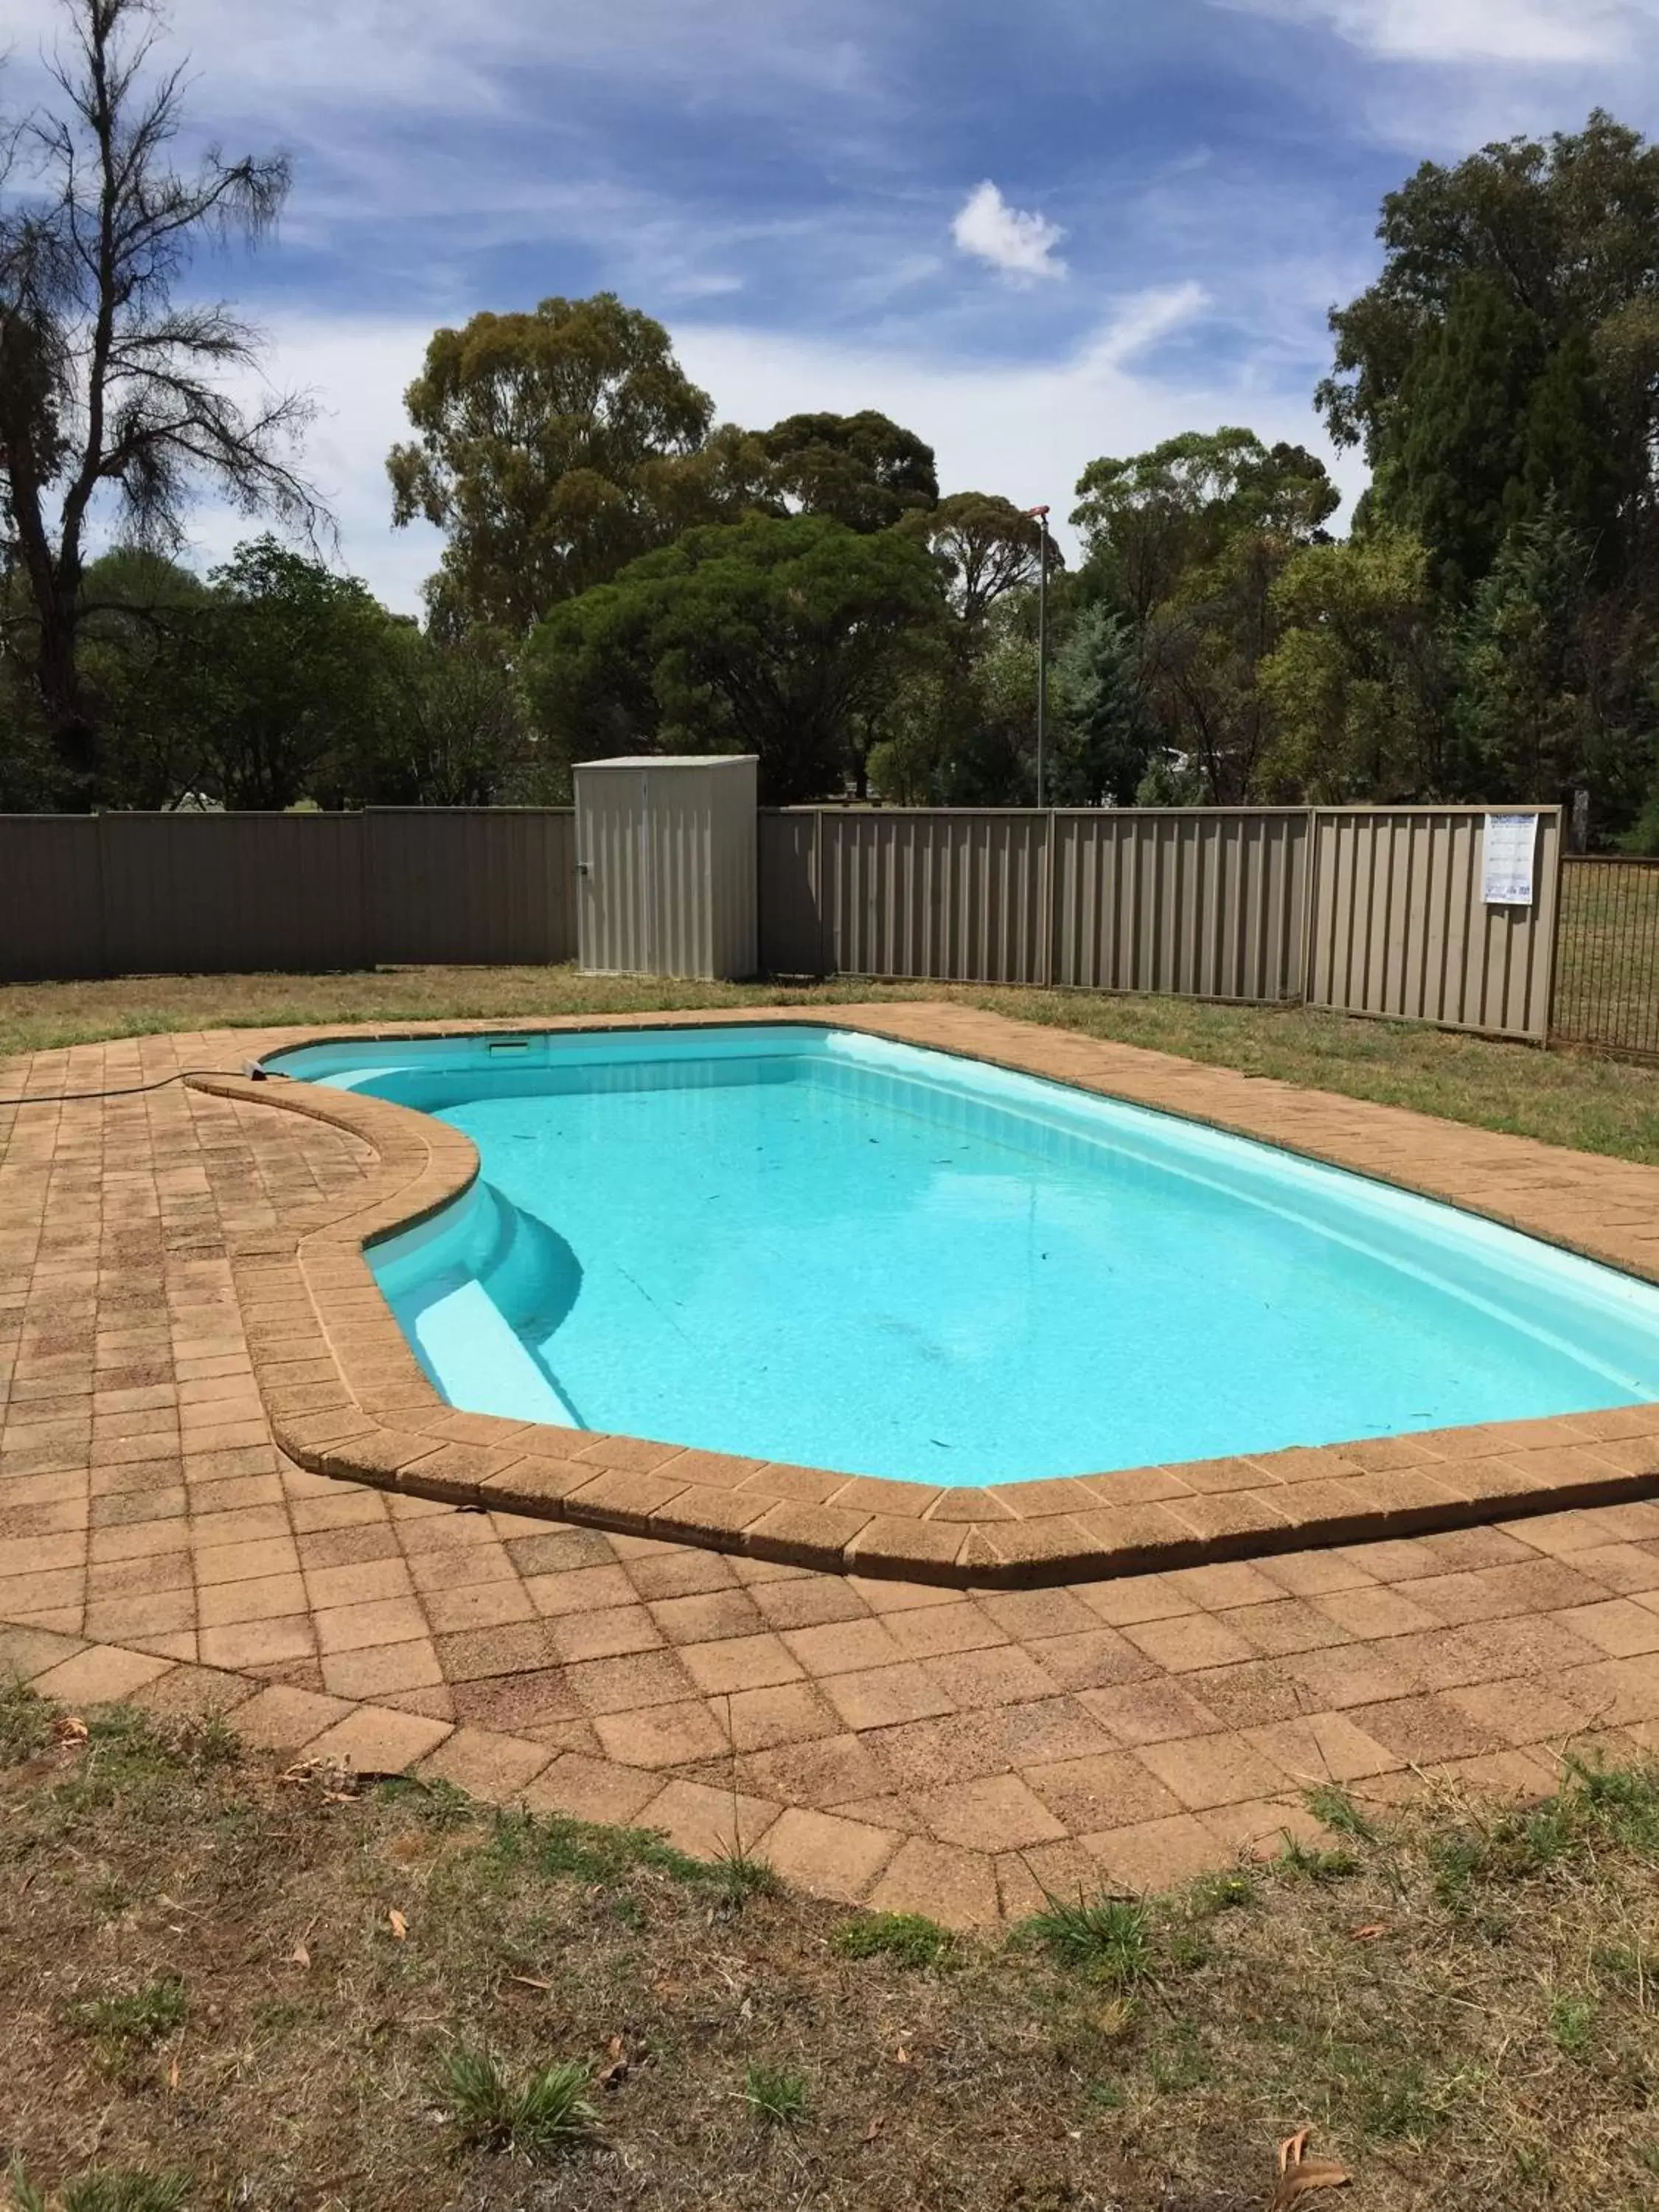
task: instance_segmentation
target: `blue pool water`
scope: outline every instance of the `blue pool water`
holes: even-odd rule
[[[436,1218],[370,1251],[381,1285],[438,1388],[456,1406],[842,1470],[976,1486],[1659,1399],[1659,1290],[1461,1212],[1184,1121],[997,1069],[847,1032],[781,1025],[328,1046],[279,1055],[272,1067],[418,1107],[467,1133],[480,1152],[480,1182]]]

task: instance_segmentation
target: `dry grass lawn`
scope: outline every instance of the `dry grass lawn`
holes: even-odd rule
[[[886,986],[851,980],[824,986],[720,986],[587,977],[568,968],[396,969],[316,976],[247,975],[164,977],[0,987],[0,1054],[18,1054],[101,1039],[200,1028],[523,1017],[751,1004],[824,1005],[894,998],[955,997],[1008,1014],[1481,1126],[1633,1160],[1659,1164],[1659,1086],[1653,1067],[1296,1008],[1237,1007],[1181,1000],[963,987]]]
[[[18,2206],[117,2212],[216,2207],[678,2212],[805,2206],[840,2212],[1255,2212],[1273,2199],[1274,2144],[1299,2127],[1353,2176],[1353,2212],[1546,2207],[1634,2212],[1659,2197],[1659,1770],[1590,1770],[1559,1798],[1510,1814],[1449,1799],[1397,1816],[1329,1794],[1316,1803],[1328,1838],[1157,1899],[1067,1899],[1006,1941],[952,1939],[925,1921],[880,1921],[782,1893],[750,1862],[698,1866],[646,1836],[488,1811],[445,1787],[289,1771],[207,1723],[106,1713],[86,1731],[19,1689],[0,1693],[0,2143]]]

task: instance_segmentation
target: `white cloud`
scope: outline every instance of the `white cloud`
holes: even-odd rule
[[[1056,257],[1056,249],[1065,233],[1044,216],[1010,207],[994,182],[985,180],[975,188],[954,219],[951,234],[958,249],[1018,278],[1063,277],[1066,264]]]
[[[1659,0],[1217,0],[1217,4],[1283,21],[1326,26],[1351,44],[1381,59],[1437,64],[1481,62],[1557,68],[1607,63],[1632,52],[1642,33],[1651,33],[1659,17]]]
[[[1182,376],[1161,362],[1157,374],[1137,373],[1132,357],[1204,307],[1197,287],[1182,286],[1129,296],[1074,349],[1050,362],[962,359],[905,345],[819,342],[736,325],[688,325],[676,331],[677,351],[688,374],[714,395],[722,418],[765,425],[798,410],[879,408],[933,444],[945,488],[1000,490],[1023,506],[1046,501],[1054,507],[1059,537],[1070,550],[1074,543],[1064,523],[1077,477],[1095,455],[1139,452],[1182,430],[1243,420],[1269,441],[1291,438],[1323,453],[1350,497],[1364,486],[1364,471],[1351,455],[1332,456],[1309,402],[1263,379],[1256,362]],[[340,526],[340,560],[398,610],[418,611],[420,582],[434,568],[441,541],[426,525],[393,532],[383,458],[392,444],[409,434],[401,401],[430,334],[429,321],[306,319],[273,324],[269,371],[282,384],[313,388],[325,410],[306,451],[307,471],[331,498]],[[196,559],[216,560],[258,526],[233,514],[203,508],[191,535]]]

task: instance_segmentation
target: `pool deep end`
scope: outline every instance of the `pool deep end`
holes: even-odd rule
[[[422,1109],[467,1133],[480,1149],[481,1182],[460,1201],[369,1255],[399,1322],[444,1397],[466,1409],[659,1438],[754,1458],[964,1487],[1640,1404],[1659,1396],[1659,1291],[1469,1215],[1245,1140],[1058,1085],[849,1031],[782,1025],[313,1046],[272,1060],[282,1071]]]

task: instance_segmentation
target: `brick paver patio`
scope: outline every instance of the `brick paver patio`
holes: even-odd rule
[[[6,1384],[0,1443],[0,1663],[76,1707],[106,1699],[226,1712],[246,1741],[379,1771],[413,1765],[486,1797],[661,1828],[694,1851],[744,1838],[805,1887],[967,1923],[1027,1909],[1042,1888],[1164,1883],[1310,1820],[1300,1793],[1322,1779],[1384,1796],[1446,1780],[1525,1792],[1551,1788],[1569,1739],[1617,1756],[1659,1745],[1659,1501],[1628,1459],[1622,1502],[1423,1534],[1041,1588],[963,1588],[810,1567],[353,1483],[302,1468],[276,1444],[255,1373],[281,1328],[245,1295],[250,1267],[292,1253],[301,1228],[360,1215],[385,1164],[362,1136],[302,1115],[175,1085],[140,1097],[0,1113],[0,1309]],[[1659,1175],[1058,1034],[1038,1040],[1078,1076],[1480,1202],[1651,1273],[1659,1251]],[[180,1067],[234,1069],[292,1036],[223,1032],[43,1053],[0,1081],[38,1097],[149,1080]],[[334,1409],[334,1368],[289,1360],[283,1386]],[[881,1026],[914,1035],[957,1009],[886,1006]]]

